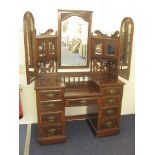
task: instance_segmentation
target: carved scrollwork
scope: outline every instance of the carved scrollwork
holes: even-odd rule
[[[43,33],[38,33],[41,35],[53,35],[51,34],[55,31],[53,29],[49,29],[47,30]]]
[[[44,62],[39,62],[38,65],[38,70],[39,74],[44,74],[56,72],[56,61],[55,60],[52,60]]]
[[[119,31],[115,31],[112,35],[111,33],[111,36],[106,35],[108,34],[104,34],[99,30],[95,30],[94,33],[96,34],[95,37],[100,38],[118,38],[119,36]]]
[[[94,31],[94,32],[96,35],[96,37],[108,38],[110,37],[106,35],[108,34],[103,34],[101,31],[97,30]]]
[[[114,34],[111,34],[111,38],[118,38],[119,36],[119,31],[115,31]]]

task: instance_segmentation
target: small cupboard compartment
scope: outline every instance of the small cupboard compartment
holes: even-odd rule
[[[48,60],[52,58],[56,58],[57,54],[57,36],[51,35],[47,36],[49,37],[40,35],[38,36],[36,36],[36,48],[37,60],[39,61],[43,61]]]
[[[119,39],[117,38],[111,38],[107,36],[94,36],[91,38],[92,48],[91,46],[92,56],[94,58],[116,58],[116,59],[118,58],[119,50],[119,45],[118,47]]]

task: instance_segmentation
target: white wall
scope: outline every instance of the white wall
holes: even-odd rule
[[[57,30],[57,9],[68,9],[89,10],[93,11],[92,24],[92,31],[98,29],[102,31],[103,33],[112,32],[120,29],[120,25],[123,18],[127,16],[131,16],[135,24],[135,10],[133,9],[134,1],[124,0],[116,0],[118,1],[112,0],[84,0],[86,1],[80,0],[67,0],[43,1],[36,1],[24,0],[20,8],[20,18],[21,24],[19,32],[20,38],[19,44],[20,46],[20,50],[19,54],[20,58],[20,72],[19,76],[20,81],[19,82],[23,88],[22,95],[21,95],[23,107],[24,117],[20,121],[20,123],[32,123],[37,122],[35,93],[34,89],[33,84],[29,85],[30,86],[26,85],[25,65],[24,58],[23,32],[23,16],[26,11],[32,11],[35,21],[35,26],[38,32],[44,31],[50,28]],[[132,63],[131,67],[130,80],[128,81],[125,80],[126,86],[125,84],[122,106],[122,114],[130,114],[135,113],[135,92],[134,87],[135,89],[134,75],[135,77],[134,70],[134,63],[135,65],[134,57],[135,53],[134,43],[133,44]],[[81,114],[86,113],[86,107],[82,107],[78,108],[66,108],[66,115]]]

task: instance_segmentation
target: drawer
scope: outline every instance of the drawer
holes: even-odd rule
[[[84,106],[92,104],[98,104],[99,102],[99,98],[78,98],[74,99],[66,99],[66,103],[65,101],[66,106]]]
[[[106,108],[102,109],[101,117],[104,119],[105,118],[111,117],[115,117],[115,118],[119,116],[119,108],[117,107],[118,108],[111,107],[113,108]]]
[[[47,123],[58,124],[62,123],[63,115],[63,113],[61,112],[51,112],[53,113],[48,113],[40,114],[40,122],[43,123]]]
[[[123,87],[106,87],[101,89],[102,96],[113,95],[122,95]]]
[[[62,91],[60,90],[41,90],[43,91],[38,91],[38,96],[40,101],[55,100],[62,99],[63,95],[62,97]]]
[[[105,119],[101,121],[101,128],[108,129],[118,127],[118,119]]]
[[[46,126],[40,126],[39,131],[40,137],[45,138],[50,138],[48,137],[63,135],[63,126],[61,125],[53,125],[49,126],[50,125]]]
[[[45,111],[58,110],[62,110],[64,106],[63,101],[61,100],[54,101],[48,100],[50,101],[41,101],[39,102],[40,110],[41,112]]]
[[[116,95],[118,96],[116,96],[102,97],[102,103],[103,107],[116,106],[120,105],[120,96]]]

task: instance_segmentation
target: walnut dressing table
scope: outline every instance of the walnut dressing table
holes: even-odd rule
[[[123,90],[124,83],[118,79],[118,75],[122,75],[124,77],[128,77],[129,73],[131,55],[130,57],[126,54],[131,53],[133,29],[133,23],[132,19],[128,17],[123,20],[120,31],[117,31],[109,36],[105,34],[103,34],[98,30],[91,34],[91,25],[92,11],[66,10],[58,10],[58,33],[53,34],[53,30],[51,28],[42,34],[36,35],[36,32],[34,20],[32,13],[26,12],[24,16],[24,37],[26,65],[27,83],[29,84],[35,79],[36,100],[38,120],[38,140],[40,144],[45,144],[62,142],[66,141],[66,133],[65,122],[68,120],[80,118],[86,119],[90,126],[96,137],[108,136],[118,134],[120,131],[119,125],[120,119]],[[88,110],[91,105],[97,105],[97,111],[93,113],[89,113],[85,115],[79,116],[65,117],[65,107],[87,106]],[[126,51],[127,48],[130,47],[130,51]],[[74,31],[75,35],[71,35]],[[127,42],[131,44],[126,44]]]

